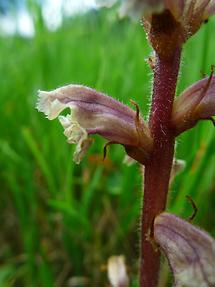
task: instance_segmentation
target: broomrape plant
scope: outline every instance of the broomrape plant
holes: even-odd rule
[[[126,0],[121,2],[120,11],[121,17],[127,14],[140,17],[150,43],[154,51],[154,56],[151,60],[151,66],[154,76],[151,108],[148,122],[144,121],[139,112],[139,108],[133,101],[136,111],[108,96],[87,87],[78,85],[68,85],[49,92],[39,91],[38,110],[45,113],[48,119],[52,120],[58,117],[69,143],[77,144],[74,156],[74,162],[79,163],[92,143],[92,135],[97,134],[105,138],[108,144],[119,144],[124,146],[126,154],[144,166],[144,202],[141,217],[141,231],[140,238],[141,242],[140,261],[140,287],[157,287],[160,264],[160,251],[164,251],[174,276],[174,286],[199,286],[203,287],[215,286],[215,241],[205,232],[176,216],[164,212],[166,204],[173,161],[176,137],[187,130],[192,128],[201,120],[210,120],[214,123],[213,117],[215,113],[215,75],[213,75],[213,66],[210,77],[206,77],[187,88],[180,96],[175,99],[175,93],[183,45],[193,34],[197,32],[203,22],[215,12],[215,1],[205,0]],[[123,258],[111,258],[109,266],[109,277],[113,286],[128,286],[128,280],[123,263]],[[116,1],[100,0],[100,4],[111,6]],[[59,114],[66,108],[70,108],[70,113],[65,116]],[[119,272],[115,272],[118,267]]]

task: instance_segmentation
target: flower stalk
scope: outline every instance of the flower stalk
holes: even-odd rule
[[[176,49],[173,56],[170,58],[163,58],[156,54],[156,60],[154,72],[153,95],[149,123],[154,143],[153,151],[149,162],[145,166],[144,193],[144,199],[143,210],[141,220],[142,231],[141,232],[141,246],[140,287],[152,287],[157,286],[159,269],[160,253],[154,249],[149,239],[150,230],[153,224],[154,218],[165,209],[171,169],[173,160],[175,139],[173,130],[171,128],[171,117],[173,104],[179,68],[181,49]]]

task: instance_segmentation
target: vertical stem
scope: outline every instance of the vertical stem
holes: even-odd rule
[[[160,263],[160,255],[159,251],[155,251],[149,240],[149,235],[155,216],[164,210],[166,204],[169,181],[173,158],[174,152],[174,144],[175,140],[170,125],[171,115],[177,80],[180,62],[181,49],[177,49],[171,58],[162,58],[156,55],[156,63],[154,72],[153,95],[149,123],[154,142],[153,152],[149,162],[145,167],[144,192],[144,203],[141,221],[141,250],[140,283],[140,287],[155,287],[158,283],[158,279]]]

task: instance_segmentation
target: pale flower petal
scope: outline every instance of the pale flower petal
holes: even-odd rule
[[[204,19],[206,19],[214,14],[215,14],[215,1],[213,0],[212,2],[211,0],[207,7],[204,14]]]
[[[64,128],[64,134],[68,139],[68,143],[75,144],[77,144],[75,152],[73,156],[74,162],[78,164],[80,163],[86,153],[92,142],[92,140],[88,138],[88,135],[86,130],[80,126],[78,122],[74,120],[73,121],[72,115],[68,114],[65,118],[64,116],[59,116],[59,120],[62,125]]]
[[[57,99],[52,100],[50,97],[50,92],[40,91],[38,92],[39,98],[39,100],[37,104],[37,109],[45,114],[49,120],[53,120],[54,119],[58,116],[60,112],[64,110],[65,106],[66,105],[62,103]]]
[[[120,256],[111,256],[108,260],[108,277],[112,287],[128,287],[129,285],[129,280],[127,274],[124,255],[123,257],[122,255]]]
[[[88,138],[87,139],[77,143],[76,149],[73,155],[73,159],[76,164],[79,164],[81,160],[82,160],[92,143],[92,139]]]
[[[175,283],[174,287],[180,287],[184,286],[189,287],[210,287],[215,286],[215,241],[205,232],[194,226],[188,222],[174,215],[166,213],[162,213],[154,219],[154,238],[156,242],[160,247],[166,256],[173,272]]]

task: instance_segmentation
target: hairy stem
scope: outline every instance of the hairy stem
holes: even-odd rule
[[[154,249],[150,241],[151,228],[155,217],[157,215],[165,209],[167,197],[170,175],[174,153],[174,148],[175,138],[170,126],[171,115],[177,80],[180,62],[181,49],[177,49],[169,59],[163,58],[156,55],[156,62],[154,72],[153,95],[149,123],[152,135],[154,139],[154,146],[151,158],[145,167],[144,190],[144,202],[141,220],[141,250],[140,283],[140,287],[155,287],[158,283],[158,279],[160,263],[160,253]]]

